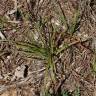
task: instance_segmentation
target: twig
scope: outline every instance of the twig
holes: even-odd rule
[[[65,46],[58,50],[59,51],[55,54],[57,55],[63,51],[67,49],[73,45],[80,43],[83,43],[90,40],[90,37],[89,39],[81,41],[79,40],[73,42],[69,44],[65,47]]]
[[[2,40],[5,39],[6,39],[6,38],[2,32],[0,30],[0,36]]]

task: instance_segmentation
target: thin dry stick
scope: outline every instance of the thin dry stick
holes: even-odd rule
[[[90,37],[89,39],[81,41],[79,40],[73,42],[67,45],[67,47],[65,47],[65,46],[60,49],[56,54],[57,55],[61,53],[63,51],[76,44],[81,43],[81,44],[83,47],[82,43],[83,43],[90,40]]]

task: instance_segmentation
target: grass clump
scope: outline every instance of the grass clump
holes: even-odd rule
[[[66,16],[62,8],[60,3],[56,0],[57,4],[59,7],[60,14],[59,15],[59,20],[61,24],[60,26],[64,25],[66,28],[67,29],[62,31],[60,30],[59,30],[58,26],[57,26],[51,22],[52,18],[52,16],[46,17],[39,16],[39,18],[35,21],[37,22],[33,22],[34,24],[31,23],[33,27],[32,34],[32,40],[31,42],[23,41],[9,41],[11,42],[15,45],[19,52],[20,51],[21,51],[25,53],[29,53],[27,55],[31,54],[33,56],[40,59],[44,60],[45,64],[46,71],[45,74],[45,80],[43,89],[44,89],[42,93],[44,94],[42,96],[72,96],[66,91],[61,91],[61,93],[60,94],[56,94],[54,95],[54,93],[58,93],[59,92],[54,92],[54,88],[55,89],[53,86],[53,94],[50,94],[49,89],[51,88],[49,88],[52,84],[55,85],[56,85],[57,81],[58,81],[56,73],[57,69],[56,68],[55,58],[57,58],[57,60],[59,60],[60,54],[64,51],[65,51],[73,45],[79,42],[77,42],[69,44],[68,42],[68,44],[64,42],[65,40],[64,36],[67,35],[70,37],[72,37],[79,27],[80,20],[80,16],[79,9],[77,10],[72,21],[72,24],[68,24],[68,21]],[[77,93],[73,96],[80,96],[79,94],[79,90],[78,90],[74,93]],[[0,26],[3,27],[2,22]],[[35,39],[36,33],[38,35]],[[47,82],[48,77],[50,81]],[[47,84],[49,83],[49,85],[47,88]],[[31,15],[28,15],[28,19],[30,16]],[[25,21],[27,20],[25,16]],[[61,47],[59,46],[62,45]],[[3,20],[2,21],[3,23]]]

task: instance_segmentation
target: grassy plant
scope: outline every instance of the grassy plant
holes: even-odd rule
[[[40,21],[42,22],[38,22],[40,23],[35,26],[37,26],[38,34],[40,34],[40,41],[41,39],[42,43],[36,43],[38,42],[34,40],[34,41],[30,43],[26,42],[15,42],[15,44],[18,50],[21,51],[25,52],[30,53],[35,56],[39,56],[41,58],[45,60],[46,64],[45,67],[46,65],[46,73],[48,73],[44,76],[46,76],[45,79],[50,72],[50,77],[52,81],[55,85],[56,79],[56,74],[55,76],[56,70],[54,60],[54,55],[59,55],[60,53],[68,48],[74,44],[75,43],[69,44],[62,44],[64,45],[60,48],[59,49],[56,45],[55,46],[56,42],[54,38],[55,35],[56,37],[56,34],[52,28],[51,27],[53,26],[49,27],[48,27],[50,31],[47,35],[49,36],[47,38],[46,35],[46,31],[44,34],[43,30],[44,32],[44,27],[46,27],[46,21]],[[45,85],[45,89],[46,89],[44,93],[44,96],[53,96],[49,94],[48,91],[49,88],[46,88],[46,83]],[[63,96],[69,96],[67,92],[63,92],[62,95]],[[75,31],[76,22],[77,22],[76,20],[73,28],[72,26],[72,30],[74,29]],[[80,95],[75,95],[78,96]]]
[[[39,36],[38,40],[37,41],[33,38],[31,42],[14,41],[9,41],[11,42],[17,47],[18,51],[21,51],[32,55],[33,56],[37,57],[38,59],[38,57],[44,60],[44,61],[46,65],[45,64],[46,70],[46,72],[45,79],[49,73],[50,74],[50,78],[53,83],[55,84],[56,82],[56,69],[54,61],[54,57],[57,56],[59,56],[60,53],[65,50],[77,42],[70,44],[66,44],[63,42],[61,42],[62,47],[57,46],[56,38],[58,32],[57,32],[58,30],[56,26],[57,25],[55,25],[51,23],[51,19],[50,18],[52,17],[46,18],[40,17],[38,21],[36,22],[34,22],[34,29],[36,30],[35,34],[37,32]],[[64,12],[59,2],[58,2],[60,14],[59,19],[61,23],[61,25],[65,25],[67,30],[65,30],[64,31],[64,32],[62,32],[58,34],[60,35],[65,34],[63,33],[66,31],[65,35],[66,34],[70,34],[71,33],[72,36],[77,30],[79,22],[79,18],[80,14],[79,15],[79,11],[80,10],[76,11],[76,13],[72,21],[73,21],[72,24],[68,24],[68,21]],[[45,85],[45,92],[44,96],[53,96],[48,93],[48,88],[46,88],[46,83]],[[69,93],[64,91],[64,92],[60,93],[63,95],[61,96],[70,96],[68,95]],[[1,22],[1,27],[3,27],[2,23]],[[94,66],[94,70],[96,71],[96,69]],[[4,21],[0,19],[2,22]],[[33,34],[35,32],[31,33]],[[80,95],[75,95],[78,96]],[[70,33],[68,33],[69,31]],[[31,35],[33,36],[35,35],[33,35]],[[62,39],[61,37],[60,39]],[[25,20],[26,22],[26,19]]]

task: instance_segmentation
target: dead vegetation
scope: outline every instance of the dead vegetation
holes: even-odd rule
[[[96,96],[96,76],[95,78],[96,72],[96,0],[0,0],[0,96]]]

